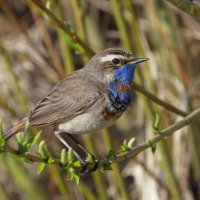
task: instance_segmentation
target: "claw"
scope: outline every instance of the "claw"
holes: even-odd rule
[[[98,168],[99,160],[97,160],[92,154],[91,156],[93,160],[93,164],[92,166],[90,161],[89,163],[86,159],[82,160],[81,164],[82,162],[82,165],[80,171],[82,174],[83,174],[96,171]]]

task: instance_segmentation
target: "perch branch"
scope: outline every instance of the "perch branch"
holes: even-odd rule
[[[172,125],[159,132],[155,137],[149,140],[149,141],[135,147],[128,151],[127,152],[118,154],[113,162],[120,162],[124,160],[126,160],[137,155],[138,154],[144,151],[145,149],[150,148],[149,142],[151,142],[157,143],[162,140],[169,136],[174,132],[190,124],[196,120],[199,120],[200,118],[200,108],[198,108],[188,115],[179,121]],[[15,150],[11,148],[7,148],[8,152],[16,155],[23,158],[28,159],[34,162],[42,162],[41,158],[39,156],[28,153],[22,155],[18,155],[16,150]],[[103,166],[107,161],[107,159],[106,158],[99,161],[99,167]],[[53,164],[60,166],[60,160],[57,158],[52,158],[54,159],[54,163]]]
[[[200,108],[198,108],[181,120],[170,126],[159,132],[155,137],[148,141],[157,143],[160,141],[171,135],[172,135],[172,133],[190,124],[194,121],[197,120],[199,120],[200,116]],[[133,157],[140,153],[144,151],[145,149],[150,148],[150,146],[148,142],[146,142],[142,144],[131,149],[130,151],[123,153],[117,155],[115,161],[113,162],[120,162],[127,159],[131,157]],[[107,161],[108,160],[104,159],[100,161],[99,166],[101,166],[107,162]]]

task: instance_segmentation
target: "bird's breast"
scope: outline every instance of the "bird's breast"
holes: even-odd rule
[[[111,106],[113,105],[108,105],[104,107],[102,111],[102,114],[105,119],[105,120],[109,120],[114,121],[118,119],[122,114],[121,112],[116,112],[118,111]]]
[[[114,96],[114,94],[110,91],[108,91],[104,102],[105,102],[104,106],[103,107],[102,114],[106,120],[113,122],[118,119],[129,106],[131,102],[129,101],[123,100],[125,101],[121,101],[119,97]]]
[[[106,121],[103,117],[99,109],[92,109],[87,112],[76,116],[70,120],[58,125],[58,130],[72,134],[90,133],[105,127],[106,125]]]
[[[123,86],[122,88],[121,86],[116,89],[120,90],[116,92],[118,93],[116,93],[112,91],[108,91],[108,98],[111,109],[112,107],[116,112],[120,113],[123,113],[129,106],[131,103],[133,99],[133,95],[132,91],[126,90],[125,90]]]

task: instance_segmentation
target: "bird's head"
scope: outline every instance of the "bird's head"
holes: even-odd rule
[[[93,56],[86,67],[92,68],[92,70],[95,70],[97,75],[99,76],[98,79],[100,78],[103,82],[109,83],[115,81],[119,84],[123,82],[125,84],[130,84],[132,81],[134,77],[134,73],[135,71],[136,65],[140,63],[148,60],[148,58],[137,58],[132,54],[122,49],[118,48],[111,48],[100,52]]]

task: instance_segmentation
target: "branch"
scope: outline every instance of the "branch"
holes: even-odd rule
[[[200,108],[198,108],[181,120],[174,124],[166,128],[158,133],[157,136],[156,136],[147,142],[144,143],[131,149],[130,151],[123,153],[117,155],[115,160],[112,162],[120,162],[124,160],[126,160],[131,157],[133,157],[142,152],[146,149],[152,147],[148,144],[151,143],[157,143],[162,140],[171,135],[172,135],[172,133],[190,124],[194,121],[200,118]],[[107,159],[104,159],[100,161],[99,166],[100,166],[104,165],[107,161]]]
[[[191,0],[166,0],[175,6],[179,8],[185,12],[189,14],[195,18],[196,20],[196,21],[200,22],[200,9],[195,3],[195,1]]]
[[[128,151],[127,152],[118,154],[112,162],[120,162],[124,160],[126,160],[137,155],[138,154],[142,152],[146,149],[151,147],[150,144],[151,143],[157,143],[165,138],[170,136],[174,132],[190,124],[196,120],[199,120],[200,116],[200,108],[198,108],[181,120],[170,126],[159,132],[155,137],[148,141],[140,145],[135,147]],[[39,156],[28,153],[22,155],[18,155],[16,150],[15,150],[11,148],[7,148],[8,152],[16,155],[23,158],[28,159],[34,162],[43,162],[43,161]],[[99,165],[98,168],[99,168],[104,165],[108,162],[107,158],[106,158],[99,161]],[[60,160],[57,158],[53,158],[54,160],[53,164],[60,166]]]
[[[15,156],[23,158],[29,160],[33,162],[39,163],[43,162],[42,158],[39,156],[35,155],[31,153],[21,154],[18,153],[18,151],[9,147],[6,147],[7,152],[15,155]],[[56,158],[53,158],[54,162],[51,164],[54,164],[58,166],[60,166],[60,159]]]
[[[134,82],[133,82],[132,86],[133,90],[135,90],[141,93],[147,97],[154,102],[170,111],[174,113],[183,117],[187,116],[187,113],[186,112],[179,109],[172,105],[167,103],[164,101],[160,99],[156,96],[146,90],[141,86]]]

